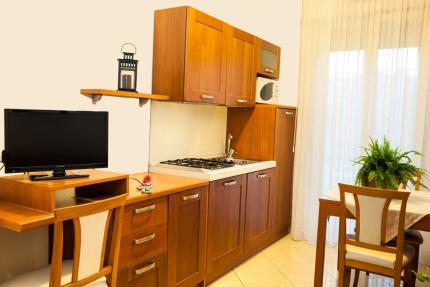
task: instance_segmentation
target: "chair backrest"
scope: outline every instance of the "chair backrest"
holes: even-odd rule
[[[50,287],[59,286],[75,287],[84,286],[104,276],[109,276],[111,287],[116,286],[116,275],[118,267],[118,261],[121,231],[121,226],[126,196],[126,195],[113,196],[107,199],[94,201],[69,207],[58,209],[55,212],[54,235],[50,282]],[[74,232],[74,252],[72,278],[71,282],[61,286],[62,263],[63,261],[63,222],[66,220],[73,220]]]
[[[414,188],[416,191],[420,190],[421,176],[421,174],[417,174],[417,175],[413,177],[415,181]],[[409,182],[407,181],[403,183],[402,182],[399,186],[399,189],[406,189],[408,185]]]
[[[396,260],[395,269],[402,267],[404,238],[405,215],[407,202],[410,192],[388,190],[382,189],[361,187],[342,184],[339,183],[340,195],[342,209],[342,213],[340,217],[340,237],[339,250],[340,254],[345,254],[346,244],[354,245],[359,247],[371,249],[377,251],[382,251],[396,254]],[[388,211],[390,205],[393,200],[397,200],[401,202],[398,220],[398,230],[397,243],[396,247],[385,246]],[[354,199],[356,223],[356,232],[355,239],[346,238],[346,221],[348,212],[346,200],[347,194],[351,194]]]

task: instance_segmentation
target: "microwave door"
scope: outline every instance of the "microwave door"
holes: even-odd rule
[[[271,101],[273,97],[273,87],[275,85],[271,82],[269,83],[267,83],[261,88],[260,93],[260,98],[264,101]]]

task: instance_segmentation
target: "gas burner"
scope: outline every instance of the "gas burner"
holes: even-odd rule
[[[221,161],[212,159],[192,158],[186,158],[182,159],[170,160],[161,162],[159,163],[164,164],[179,166],[195,168],[198,168],[211,170],[215,170],[224,168],[233,167],[235,164],[232,162]]]

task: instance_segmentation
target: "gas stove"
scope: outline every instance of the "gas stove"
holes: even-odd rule
[[[174,166],[179,167],[183,167],[188,168],[197,169],[216,170],[225,168],[232,167],[236,164],[235,163],[219,159],[213,159],[191,158],[183,158],[185,159],[180,159],[164,161],[160,162],[160,164],[165,164]]]

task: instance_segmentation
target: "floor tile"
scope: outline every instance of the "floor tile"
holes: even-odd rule
[[[234,270],[238,277],[245,287],[290,287],[294,286],[281,272],[272,266],[248,267],[244,267],[240,266]]]
[[[211,284],[210,283],[210,287],[244,287],[244,286],[239,279],[236,274],[232,271],[225,275],[221,278]]]

